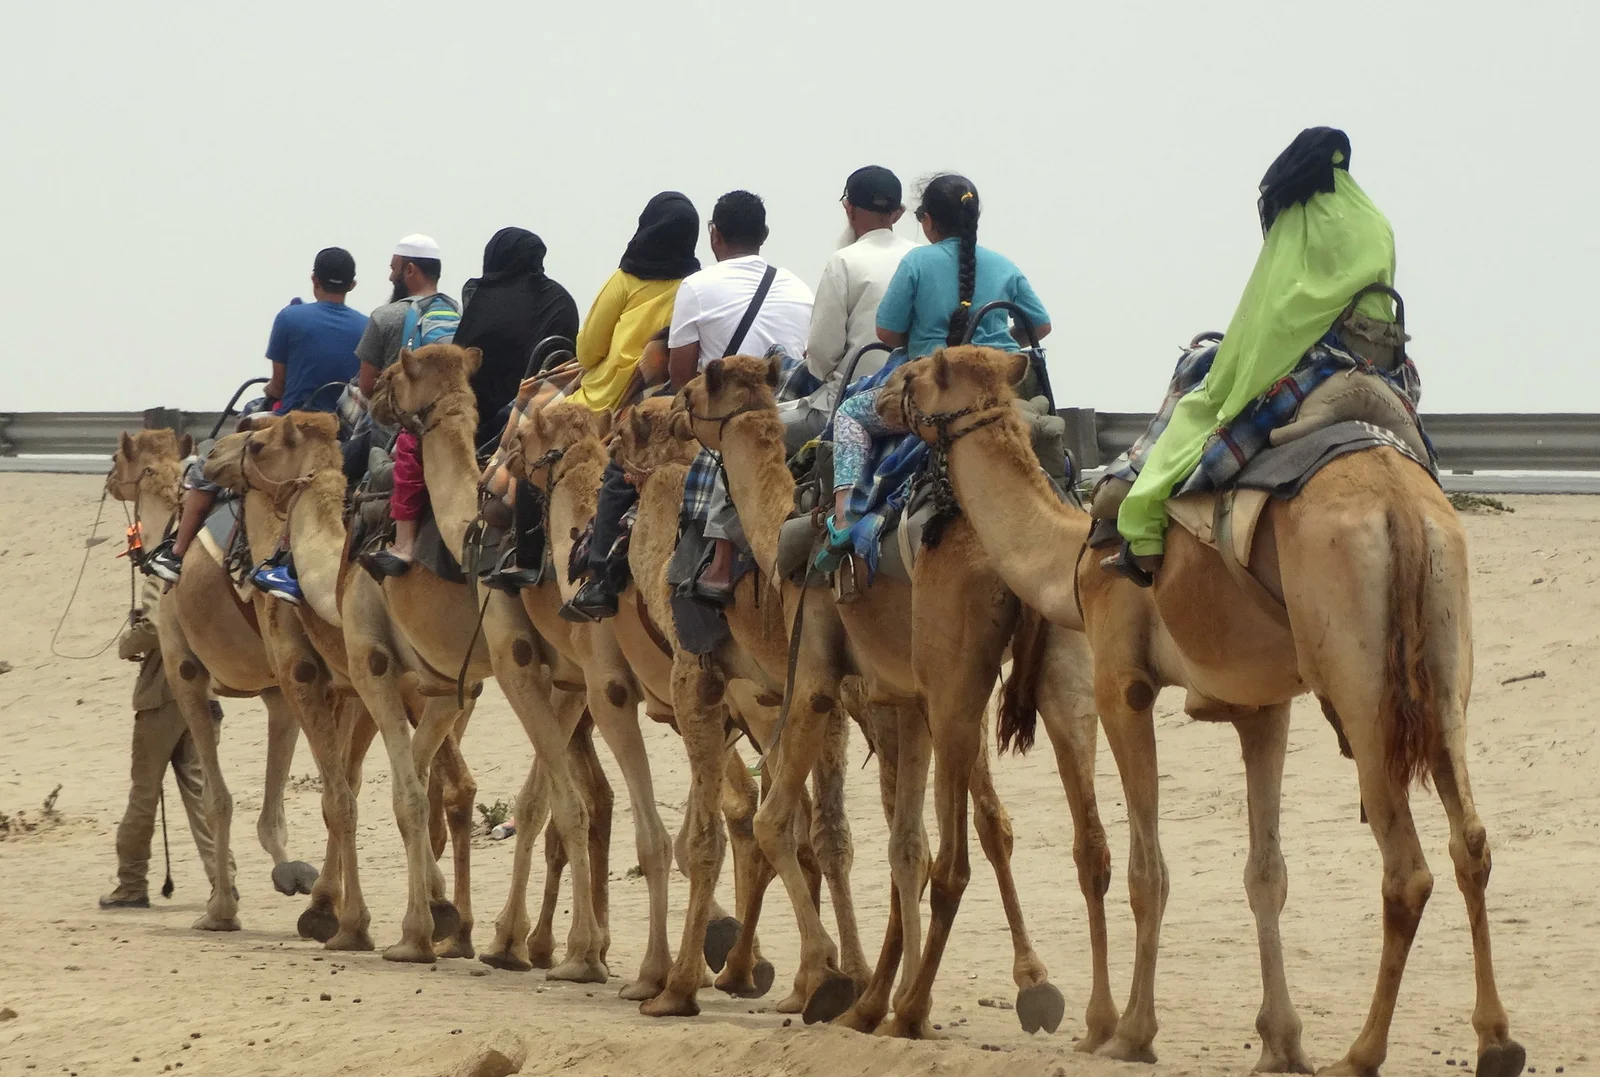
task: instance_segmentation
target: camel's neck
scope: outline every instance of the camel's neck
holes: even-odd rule
[[[317,472],[306,489],[298,494],[290,510],[288,525],[296,575],[309,604],[319,618],[336,627],[341,624],[338,607],[338,585],[346,536],[342,512],[345,479],[341,470],[334,468]]]
[[[477,493],[479,474],[473,444],[473,429],[461,422],[449,420],[431,429],[423,436],[421,447],[426,485],[439,530],[447,548],[459,559],[462,555],[467,531],[478,512]]]
[[[723,456],[730,498],[737,509],[741,525],[750,541],[755,560],[769,577],[776,578],[779,534],[783,523],[793,510],[795,483],[785,461],[782,424],[775,411],[758,411],[742,415],[728,422],[723,435]]]
[[[147,548],[153,546],[166,531],[176,514],[177,503],[167,490],[158,491],[151,489],[150,481],[140,482],[137,492],[136,509],[144,543]]]
[[[949,468],[956,495],[996,573],[1018,597],[1055,623],[1076,627],[1080,625],[1073,571],[1067,570],[1087,539],[1090,521],[1086,513],[1060,501],[1036,461],[1020,418],[1008,413],[999,421],[959,438],[951,448]]]
[[[243,518],[251,555],[254,561],[258,564],[275,553],[282,536],[284,523],[273,508],[273,499],[259,489],[252,487],[245,493],[243,501]]]
[[[565,564],[566,546],[570,545],[572,532],[586,527],[597,511],[598,492],[607,461],[606,450],[598,438],[586,438],[568,448],[556,471],[557,476],[549,507],[551,532],[557,540],[557,564]]]

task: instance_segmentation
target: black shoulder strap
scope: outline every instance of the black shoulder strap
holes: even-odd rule
[[[768,265],[759,285],[726,348],[722,357],[726,358],[737,354],[744,341],[768,294],[775,279],[777,270],[775,266]]]

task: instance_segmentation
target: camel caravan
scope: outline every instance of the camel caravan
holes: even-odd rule
[[[1086,492],[1067,453],[1041,346],[1050,318],[1016,265],[977,243],[978,191],[955,174],[928,182],[916,215],[929,244],[894,246],[901,186],[884,168],[853,174],[843,200],[857,241],[835,256],[844,275],[880,273],[875,312],[818,365],[819,291],[808,345],[783,331],[798,282],[760,259],[765,212],[743,191],[720,200],[709,229],[717,266],[690,272],[699,220],[682,195],[658,195],[590,319],[608,318],[603,341],[529,320],[504,406],[484,414],[495,342],[469,329],[507,301],[491,261],[516,245],[497,234],[458,328],[438,333],[413,291],[395,355],[342,390],[355,409],[257,412],[200,454],[165,430],[123,435],[108,482],[152,536],[177,530],[179,490],[215,489],[214,525],[190,535],[156,622],[167,673],[199,748],[216,847],[214,888],[200,931],[241,927],[211,695],[261,696],[272,728],[260,835],[280,890],[311,894],[297,931],[333,950],[373,949],[358,868],[356,796],[373,736],[385,746],[409,880],[401,934],[382,955],[406,963],[475,956],[491,966],[591,984],[608,980],[611,790],[597,756],[596,731],[624,778],[650,903],[643,960],[619,991],[647,1016],[695,1016],[702,989],[763,997],[777,976],[756,938],[769,886],[780,881],[801,935],[800,964],[777,1010],[880,1035],[931,1036],[933,987],[970,876],[969,811],[1003,899],[1023,1030],[1057,1032],[1069,1007],[1033,946],[1011,867],[1015,838],[992,776],[997,751],[1030,748],[1041,715],[1070,809],[1092,975],[1076,1049],[1126,1061],[1156,1061],[1155,971],[1169,877],[1159,838],[1154,702],[1162,687],[1181,688],[1193,720],[1232,722],[1241,742],[1250,820],[1244,885],[1261,949],[1260,1072],[1312,1073],[1288,985],[1279,920],[1289,889],[1277,822],[1292,700],[1313,693],[1357,772],[1361,809],[1382,851],[1382,958],[1366,1025],[1328,1074],[1375,1074],[1384,1060],[1407,955],[1434,883],[1408,809],[1411,786],[1431,783],[1444,806],[1474,954],[1479,1074],[1514,1077],[1525,1062],[1495,988],[1486,900],[1491,854],[1467,775],[1465,718],[1473,661],[1466,544],[1420,422],[1389,224],[1351,177],[1344,133],[1315,127],[1298,136],[1262,180],[1263,248],[1231,324],[1186,347],[1151,429]],[[475,700],[492,677],[524,728],[535,758],[517,798],[513,881],[486,948],[475,950],[470,886],[472,777],[460,745]],[[888,928],[872,963],[856,921],[844,769],[855,737],[871,752],[888,829]],[[1105,904],[1113,869],[1093,782],[1101,729],[1115,758],[1129,812],[1128,890],[1136,927],[1132,982],[1120,1012],[1110,984]],[[320,773],[327,845],[320,871],[287,861],[282,789],[298,732],[305,734]],[[642,720],[668,723],[681,739],[692,779],[675,841],[658,813]],[[674,865],[689,887],[675,952],[667,912]],[[540,833],[546,872],[537,922],[526,899]],[[414,238],[396,254],[397,290],[428,251]],[[931,768],[939,845],[931,851],[922,820]],[[571,898],[565,947],[552,937],[563,885]],[[716,899],[731,844],[733,908]],[[517,302],[564,310],[539,284]],[[453,846],[450,889],[438,861]]]

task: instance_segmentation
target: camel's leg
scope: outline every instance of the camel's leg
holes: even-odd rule
[[[539,917],[532,930],[527,935],[527,958],[534,968],[549,969],[555,964],[554,922],[561,894],[563,873],[568,863],[566,851],[556,824],[552,820],[544,828],[545,839],[543,853],[546,870]],[[523,833],[519,820],[518,837]]]
[[[894,888],[900,906],[901,946],[900,989],[893,995],[896,1010],[909,992],[921,968],[924,944],[920,903],[930,875],[929,844],[923,820],[929,766],[933,753],[933,739],[923,706],[897,707],[898,740],[900,749],[895,791],[896,795],[888,849]]]
[[[822,755],[814,772],[815,800],[811,834],[811,843],[828,888],[838,930],[841,970],[855,982],[859,993],[872,977],[862,946],[850,882],[854,850],[845,805],[845,772],[848,756],[849,722],[837,712],[825,730]]]
[[[196,930],[233,931],[240,929],[231,853],[232,799],[221,770],[218,746],[220,724],[213,719],[210,704],[210,675],[176,627],[176,601],[170,601],[160,609],[163,662],[169,673],[169,686],[185,718],[196,748],[203,774],[206,812],[214,843],[212,871],[212,893],[205,913],[192,925]]]
[[[477,786],[459,746],[459,733],[451,732],[440,745],[434,761],[442,788],[453,858],[452,900],[458,915],[457,931],[435,945],[436,955],[449,958],[471,958],[475,953],[471,938],[474,921],[471,904],[470,871],[472,826]]]
[[[609,947],[609,878],[610,842],[614,804],[614,791],[601,765],[593,744],[592,725],[581,725],[569,743],[572,767],[584,796],[589,818],[588,846],[595,915],[599,933],[598,954],[604,964]]]
[[[1051,741],[1074,826],[1074,856],[1080,887],[1087,908],[1092,960],[1092,989],[1085,1011],[1086,1033],[1075,1045],[1079,1052],[1092,1052],[1109,1040],[1115,1032],[1119,1014],[1110,992],[1105,899],[1111,880],[1111,859],[1104,828],[1098,815],[1095,788],[1095,761],[1100,722],[1093,702],[1092,659],[1083,634],[1053,628],[1038,686],[1039,712]]]
[[[364,760],[378,729],[358,698],[347,705],[341,718],[340,739],[344,791],[348,794],[347,809],[342,797],[338,806],[348,812],[349,840],[341,850],[342,898],[338,908],[338,931],[326,944],[327,949],[369,951],[375,948],[369,934],[370,915],[360,884],[356,841],[359,793],[362,785],[362,769]],[[324,798],[329,787],[324,781]]]
[[[878,961],[869,980],[850,1009],[835,1020],[834,1024],[862,1032],[873,1032],[887,1015],[896,969],[901,959],[904,937],[898,885],[892,872],[888,923]],[[892,841],[897,795],[897,779],[901,752],[898,731],[900,709],[873,704],[868,709],[867,719],[872,729],[871,739],[877,755],[881,806],[886,822],[890,825]]]
[[[529,947],[534,937],[530,935],[526,899],[534,842],[545,825],[549,809],[549,783],[542,763],[536,756],[515,802],[514,812],[517,820],[511,885],[502,911],[497,919],[493,943],[479,959],[490,966],[511,971],[528,971],[535,966],[529,954]],[[552,823],[547,836],[547,854],[555,829]],[[547,902],[551,918],[554,914],[554,900]],[[559,865],[553,873],[559,886]],[[561,849],[561,866],[565,865],[565,853]],[[556,836],[557,849],[561,848]]]
[[[441,858],[450,838],[450,830],[446,806],[446,791],[443,775],[436,770],[430,770],[427,785],[429,833],[431,852],[436,861]]]
[[[290,861],[287,851],[288,830],[284,805],[284,798],[301,729],[294,712],[276,687],[262,693],[261,698],[267,712],[267,761],[262,805],[257,822],[258,841],[274,862],[271,877],[274,887],[284,895],[309,894],[318,876],[317,868],[303,861]],[[306,657],[313,662],[312,669],[318,668],[313,654]],[[326,702],[318,700],[319,709],[326,709]]]
[[[589,815],[567,749],[583,708],[552,707],[552,684],[539,661],[536,636],[517,597],[496,592],[488,597],[484,627],[495,675],[549,776],[552,811],[571,863],[572,915],[565,959],[547,973],[549,979],[603,983],[609,975],[600,957],[600,931],[595,915],[589,851]]]
[[[453,697],[428,697],[425,702],[412,739],[411,750],[413,767],[426,804],[426,789],[434,761],[462,712],[456,705]],[[460,928],[460,915],[453,903],[447,900],[443,874],[436,856],[431,855],[431,835],[424,829],[423,837],[429,844],[429,852],[424,865],[429,904],[433,918],[432,942],[436,944],[455,936]]]
[[[1128,883],[1131,910],[1135,920],[1136,939],[1133,974],[1128,1003],[1119,1020],[1113,1037],[1097,1050],[1097,1054],[1126,1061],[1156,1062],[1153,1041],[1158,1030],[1155,1008],[1155,972],[1161,925],[1170,884],[1158,832],[1159,793],[1156,747],[1151,709],[1156,693],[1144,673],[1113,669],[1097,657],[1096,696],[1106,737],[1118,767],[1128,811],[1130,829]]]
[[[724,760],[721,684],[713,673],[701,670],[694,656],[680,654],[673,657],[672,700],[690,765],[691,781],[684,822],[685,865],[691,881],[681,946],[661,994],[640,1004],[640,1012],[647,1016],[696,1016],[700,1010],[695,999],[705,967],[703,945],[725,847],[725,838],[719,813]]]
[[[1011,866],[1014,838],[1009,817],[993,785],[987,746],[980,727],[977,745],[978,752],[970,777],[974,823],[982,848],[994,871],[1013,945],[1014,954],[1013,977],[1018,989],[1016,1012],[1024,1030],[1030,1033],[1043,1029],[1052,1033],[1058,1028],[1065,1011],[1065,998],[1049,981],[1048,970],[1034,948],[1028,934]]]
[[[1250,847],[1244,874],[1245,889],[1256,920],[1264,997],[1255,1025],[1263,1043],[1255,1071],[1279,1073],[1312,1073],[1301,1044],[1301,1021],[1290,998],[1278,920],[1287,896],[1287,872],[1281,850],[1279,822],[1282,778],[1289,728],[1289,704],[1283,704],[1259,710],[1255,716],[1236,722],[1246,772],[1250,838]]]
[[[605,682],[592,684],[589,696],[590,713],[623,773],[634,818],[634,832],[638,864],[646,882],[648,894],[648,929],[646,949],[635,980],[621,987],[621,998],[639,1002],[656,997],[663,990],[672,961],[667,928],[668,905],[668,879],[672,864],[672,843],[657,808],[649,760],[638,717],[639,698],[622,669],[615,669]],[[594,778],[604,784],[608,841],[611,792],[589,741],[587,766]],[[596,804],[594,830],[598,830],[601,806]]]
[[[753,908],[758,915],[766,890],[775,875],[755,839],[754,820],[759,801],[758,786],[736,747],[730,746],[724,752],[722,811],[728,828],[735,887],[735,907],[746,917]],[[720,973],[713,982],[716,988],[740,998],[762,998],[770,989],[775,978],[775,967],[761,955],[756,922],[745,923],[723,912],[714,901],[704,947],[707,964]]]

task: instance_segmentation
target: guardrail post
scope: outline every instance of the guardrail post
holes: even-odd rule
[[[1065,443],[1080,471],[1100,466],[1096,414],[1093,408],[1072,407],[1059,409],[1057,413],[1066,423]]]
[[[181,434],[183,426],[183,419],[182,412],[176,409],[159,407],[147,409],[143,412],[143,425],[145,429],[170,429]]]
[[[7,434],[12,421],[9,415],[0,414],[0,456],[14,456],[18,454],[17,446]]]

